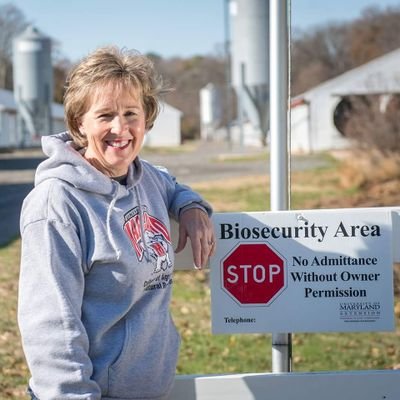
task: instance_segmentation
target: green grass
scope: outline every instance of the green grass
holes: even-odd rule
[[[212,335],[210,323],[210,296],[208,271],[178,271],[175,275],[174,293],[171,307],[174,318],[182,337],[182,344],[178,367],[178,374],[260,372],[271,371],[271,334],[235,335]],[[293,334],[293,365],[295,371],[317,371],[383,369],[400,368],[400,347],[398,346],[400,334],[399,320],[400,312],[397,312],[397,331],[386,333],[344,333]],[[24,398],[25,389],[29,373],[24,362],[16,321],[17,287],[20,243],[18,239],[0,249],[0,399],[9,399],[14,400]],[[269,209],[268,177],[259,175],[245,178],[203,183],[195,186],[214,206],[217,211],[257,211]],[[355,189],[340,190],[338,174],[335,163],[326,168],[312,171],[297,172],[292,175],[292,209],[302,209],[322,207],[326,204],[333,205],[338,198],[343,204],[343,199],[350,198],[355,193]],[[398,308],[400,309],[400,303],[397,299]]]
[[[303,334],[295,334],[293,340],[294,358],[295,370],[300,371],[348,370],[387,369],[400,368],[400,352],[398,347],[399,331],[399,321],[397,318],[397,328],[396,332],[376,333],[367,332],[357,333]]]
[[[270,344],[268,344],[269,338],[265,335],[211,335],[210,314],[210,292],[208,282],[208,271],[177,271],[175,277],[175,281],[172,304],[172,310],[174,318],[182,337],[182,344],[178,369],[179,374],[190,374],[253,371],[255,364],[264,371],[270,368],[269,352]],[[256,349],[258,350],[250,353],[249,349]]]
[[[24,396],[28,373],[20,343],[20,339],[16,321],[17,291],[19,268],[19,255],[20,241],[16,240],[8,245],[0,249],[0,399],[20,399]]]

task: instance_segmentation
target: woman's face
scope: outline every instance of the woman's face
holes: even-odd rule
[[[94,92],[93,100],[88,110],[80,120],[79,130],[87,137],[88,145],[84,156],[93,166],[106,175],[113,177],[126,175],[129,166],[137,156],[141,148],[146,131],[145,113],[143,108],[141,96],[135,96],[135,91],[109,84],[98,88]]]

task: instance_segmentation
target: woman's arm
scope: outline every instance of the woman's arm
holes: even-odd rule
[[[174,251],[179,252],[184,249],[188,238],[191,244],[194,264],[195,267],[199,269],[204,267],[207,263],[209,258],[215,251],[215,235],[213,225],[211,220],[212,210],[211,206],[197,193],[193,191],[190,187],[178,183],[174,177],[168,174],[167,170],[161,169],[161,171],[168,183],[169,195],[169,212],[175,219],[179,221],[179,235],[177,249]]]
[[[29,224],[22,231],[22,246],[19,288],[18,320],[25,354],[32,377],[30,384],[36,396],[40,399],[60,398],[89,399],[94,400],[101,399],[100,387],[91,379],[92,371],[92,364],[88,355],[89,347],[89,340],[81,319],[81,311],[85,280],[82,265],[82,252],[78,235],[73,226],[56,221],[40,220]]]

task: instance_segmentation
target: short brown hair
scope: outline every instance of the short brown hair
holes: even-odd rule
[[[129,89],[135,89],[141,96],[146,119],[146,129],[151,129],[160,110],[159,96],[169,91],[164,85],[160,75],[155,71],[152,61],[147,57],[134,50],[120,49],[115,46],[101,47],[81,60],[70,72],[67,79],[66,91],[64,97],[64,104],[66,124],[74,142],[83,147],[87,146],[87,137],[79,131],[80,120],[90,107],[91,103],[90,98],[99,87],[110,84],[122,85]]]

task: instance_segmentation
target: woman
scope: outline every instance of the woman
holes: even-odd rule
[[[21,215],[22,249],[18,316],[24,351],[32,377],[29,390],[32,398],[45,399],[162,399],[167,397],[173,381],[178,353],[179,338],[169,313],[174,253],[169,232],[169,215],[180,221],[178,251],[184,248],[188,236],[191,241],[195,266],[202,267],[214,249],[214,233],[209,216],[211,210],[208,204],[187,187],[180,185],[164,170],[156,168],[138,157],[145,136],[152,126],[158,112],[158,96],[164,91],[150,61],[142,55],[112,47],[99,49],[76,66],[70,74],[64,102],[68,132],[43,138],[43,149],[48,158],[37,169],[34,189],[25,199]]]

